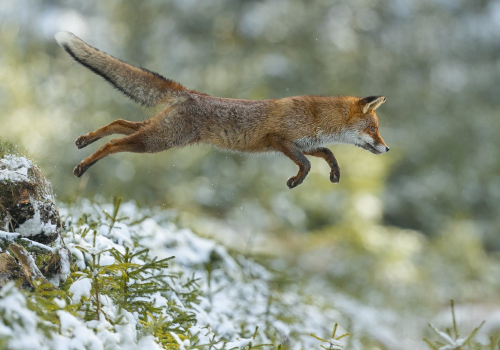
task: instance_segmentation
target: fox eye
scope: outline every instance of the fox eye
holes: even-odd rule
[[[375,127],[374,126],[370,126],[369,129],[371,132],[375,132]]]

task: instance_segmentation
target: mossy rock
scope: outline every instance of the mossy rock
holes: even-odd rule
[[[62,226],[58,210],[54,198],[52,187],[48,179],[44,176],[39,167],[27,158],[16,154],[14,147],[0,140],[0,231],[15,232],[33,241],[45,244],[50,243],[56,239]]]

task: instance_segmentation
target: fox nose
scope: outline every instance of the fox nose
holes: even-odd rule
[[[386,151],[387,153],[390,149],[387,145],[386,147]]]

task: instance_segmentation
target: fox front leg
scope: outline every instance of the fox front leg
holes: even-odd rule
[[[277,150],[280,151],[288,157],[299,167],[299,171],[296,176],[293,176],[288,179],[287,184],[288,188],[291,189],[301,184],[309,172],[311,167],[310,163],[304,155],[300,150],[294,143],[276,135],[270,135],[269,140],[270,144]]]
[[[333,153],[330,149],[323,147],[319,147],[321,148],[314,149],[303,153],[313,156],[323,158],[329,165],[331,169],[330,176],[330,181],[333,183],[339,183],[340,177],[340,168],[336,159]]]

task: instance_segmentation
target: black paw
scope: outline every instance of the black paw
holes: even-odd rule
[[[83,166],[81,163],[75,167],[73,172],[75,176],[79,178],[80,177],[85,173],[88,168],[88,167]]]
[[[75,145],[80,149],[85,147],[93,142],[94,142],[94,140],[90,140],[88,136],[87,135],[83,135],[79,137],[78,137],[76,141],[75,140]]]
[[[330,181],[333,183],[339,183],[340,177],[340,170],[337,166],[337,168],[331,170],[330,177]]]
[[[293,176],[288,179],[287,184],[288,188],[291,189],[299,185],[303,182],[303,178],[298,178],[297,176]]]

